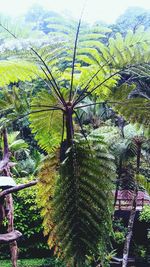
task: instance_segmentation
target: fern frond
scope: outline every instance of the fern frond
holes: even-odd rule
[[[55,148],[59,146],[61,141],[62,125],[62,112],[58,110],[51,110],[51,107],[55,105],[57,103],[57,99],[56,99],[50,94],[45,90],[39,92],[33,99],[31,103],[31,113],[29,116],[30,124],[32,131],[35,135],[35,139],[37,140],[40,147],[48,153],[51,153]]]
[[[62,163],[60,169],[60,176],[57,182],[56,190],[54,196],[54,215],[53,219],[55,223],[55,229],[54,231],[57,237],[57,241],[63,249],[66,261],[71,260],[71,259],[76,262],[84,264],[85,259],[85,255],[89,255],[90,251],[94,251],[101,237],[105,230],[104,229],[108,226],[107,221],[110,215],[111,178],[112,180],[115,176],[115,167],[113,161],[113,157],[109,154],[105,144],[102,140],[95,137],[91,137],[91,145],[93,144],[95,148],[95,152],[89,150],[89,147],[85,141],[76,141],[73,147],[66,152],[66,158]]]
[[[143,176],[145,175],[139,174],[137,176],[136,174],[136,179],[138,183],[140,186],[144,187],[144,188],[150,196],[150,181],[146,178],[148,177]]]
[[[50,231],[51,233],[51,238],[48,239],[48,244],[51,248],[55,246],[56,242],[55,237],[53,234],[54,224],[52,220],[52,215],[54,211],[53,208],[53,203],[52,205],[55,189],[55,187],[57,179],[57,175],[58,175],[57,171],[59,164],[59,153],[57,150],[54,154],[46,158],[41,166],[38,174],[39,180],[38,184],[37,185],[37,204],[41,211],[41,215],[43,219],[44,234],[45,236],[49,234]]]
[[[106,68],[103,78],[104,81],[107,80],[108,74],[109,72],[110,76],[109,82],[113,80],[111,78],[116,79],[116,83],[109,84],[112,89],[117,83],[119,77],[120,80],[121,76],[117,77],[117,75],[112,76],[110,75],[120,70],[124,70],[129,74],[135,77],[149,77],[149,62],[150,56],[148,44],[150,44],[150,40],[148,32],[146,32],[143,28],[136,31],[135,33],[129,32],[124,39],[120,34],[117,34],[115,38],[110,38],[108,47],[101,42],[96,41],[95,45],[91,46],[90,44],[86,47],[81,50],[79,46],[79,58],[82,62],[82,64],[90,65],[96,67],[98,71],[99,66],[103,66],[104,70]],[[101,77],[102,71],[100,71],[98,76],[96,75],[95,79]],[[97,94],[98,92],[101,87],[100,86],[96,92]],[[106,84],[106,82],[103,83]],[[90,88],[89,89],[90,92]]]
[[[26,61],[22,61],[22,62],[14,60],[9,61],[7,60],[1,60],[0,63],[0,87],[3,87],[10,84],[11,83],[16,83],[19,81],[31,81],[32,79],[36,79],[38,74],[38,70],[36,66],[32,63],[32,64]]]
[[[149,123],[150,119],[150,102],[148,99],[140,97],[132,98],[128,97],[130,93],[135,87],[136,89],[136,85],[132,85],[124,84],[114,90],[110,96],[110,97],[114,103],[115,104],[112,104],[113,109],[116,111],[128,121],[131,123],[136,124],[138,128],[142,128],[143,126],[143,131],[144,129],[146,135],[149,135],[150,131]]]

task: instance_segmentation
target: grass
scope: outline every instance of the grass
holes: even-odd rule
[[[54,259],[21,259],[19,260],[18,261],[18,267],[62,267],[64,266],[59,263],[61,262],[57,262],[57,260],[54,261]],[[10,260],[0,260],[0,267],[12,267],[11,262]]]

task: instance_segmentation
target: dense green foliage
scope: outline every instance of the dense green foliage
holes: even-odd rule
[[[15,208],[14,212],[15,216],[14,218],[15,228],[23,233],[23,240],[20,241],[20,257],[33,257],[33,254],[36,258],[37,251],[41,256],[44,255],[49,254],[48,247],[46,244],[46,239],[44,239],[43,234],[42,219],[41,221],[40,212],[38,208],[37,209],[36,196],[36,187],[28,189],[18,192],[14,197],[14,204]],[[20,179],[21,184],[22,183],[22,179]]]
[[[2,61],[1,68],[3,73],[1,77],[0,86],[11,85],[0,92],[0,106],[1,118],[0,123],[1,127],[8,125],[13,130],[12,122],[22,118],[21,127],[23,129],[24,117],[29,116],[30,127],[40,149],[46,156],[38,173],[39,181],[37,189],[30,189],[18,193],[15,197],[15,226],[24,233],[24,238],[31,240],[27,244],[29,251],[22,247],[28,256],[35,249],[46,249],[46,245],[37,238],[42,229],[39,213],[35,200],[35,193],[43,220],[44,234],[48,236],[48,244],[58,256],[63,258],[66,263],[76,267],[85,266],[87,260],[94,261],[94,257],[100,262],[108,265],[112,255],[110,251],[110,235],[112,231],[111,219],[112,211],[112,196],[113,182],[120,190],[129,189],[132,193],[137,185],[149,189],[149,182],[145,168],[147,161],[147,152],[149,148],[143,146],[145,136],[149,137],[150,130],[149,125],[149,96],[150,52],[149,48],[150,42],[149,30],[139,27],[122,34],[118,33],[111,35],[111,30],[101,25],[93,26],[79,23],[76,33],[76,23],[72,20],[69,27],[67,19],[52,13],[53,20],[48,20],[49,12],[38,9],[36,15],[33,9],[28,16],[33,27],[37,15],[38,17],[37,30],[43,31],[47,37],[45,43],[41,42],[35,47],[28,43],[9,53],[5,50],[7,62]],[[36,146],[34,142],[29,146],[22,141],[17,140],[9,144],[12,151],[12,160],[19,162],[13,171],[15,176],[19,177],[37,174],[42,157],[39,152],[35,153]],[[117,242],[122,244],[125,235],[116,230],[115,237]],[[140,156],[142,160],[138,158],[139,142],[141,146]],[[140,130],[133,128],[129,123],[136,124]],[[90,122],[84,128],[83,123],[90,118]],[[23,150],[19,152],[17,148],[24,144]],[[12,62],[13,52],[17,60]],[[129,131],[126,130],[125,124],[129,124]],[[145,172],[140,172],[140,163]],[[30,243],[36,240],[36,247]],[[33,81],[25,85],[23,81]],[[26,61],[19,61],[26,56]],[[14,36],[18,43],[18,37]],[[7,28],[7,33],[11,32]],[[115,127],[115,123],[120,127]],[[27,68],[27,59],[29,63]]]
[[[150,207],[149,206],[145,206],[140,214],[140,218],[139,216],[140,221],[144,221],[148,223],[150,223]]]
[[[24,259],[18,260],[18,267],[65,267],[62,262],[54,258],[48,258],[46,259],[27,259],[29,260],[25,259],[24,261]],[[0,261],[1,267],[9,267],[11,266],[10,261],[2,260],[4,261]]]

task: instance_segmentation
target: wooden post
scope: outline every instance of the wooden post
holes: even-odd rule
[[[35,185],[37,184],[37,179],[26,184],[23,184],[17,185],[11,188],[8,188],[0,192],[0,219],[3,220],[4,214],[4,209],[3,205],[4,199],[5,197],[5,202],[8,213],[4,215],[7,217],[8,221],[8,225],[7,234],[2,234],[0,237],[0,241],[3,242],[10,242],[10,251],[11,255],[12,267],[17,267],[18,251],[17,243],[16,240],[22,235],[19,231],[15,231],[14,228],[14,213],[13,200],[12,193]],[[11,177],[11,175],[10,168],[15,165],[10,161],[10,154],[9,149],[7,136],[7,132],[6,128],[4,128],[2,134],[3,141],[4,145],[3,154],[3,158],[0,162],[0,171],[1,173],[2,171],[5,176]]]
[[[8,223],[8,230],[7,228],[8,233],[14,231],[14,214],[13,201],[12,194],[8,194],[6,197],[6,202],[8,210],[9,210],[7,215]],[[17,267],[18,252],[18,248],[17,243],[18,242],[14,241],[12,242],[11,242],[9,246],[10,246],[10,250],[11,256],[12,265],[13,267]]]
[[[130,213],[130,216],[128,226],[128,230],[124,245],[123,254],[123,256],[122,267],[127,267],[128,261],[128,259],[130,244],[132,236],[133,227],[136,213],[136,205],[137,195],[138,191],[136,190],[134,191],[133,202],[132,209]]]
[[[5,166],[3,171],[4,175],[9,176],[11,176],[10,168],[9,163],[10,154],[9,149],[8,143],[7,132],[6,128],[4,128],[2,134],[4,146],[3,155],[3,160],[7,162],[8,162]],[[6,197],[6,205],[8,209],[7,220],[8,218],[8,230],[7,228],[8,233],[14,230],[14,212],[13,201],[12,194],[8,194]],[[11,255],[12,267],[17,267],[18,251],[17,243],[18,242],[14,241],[10,243],[10,251]]]
[[[123,256],[122,267],[127,267],[128,263],[128,258],[130,246],[130,244],[132,236],[133,228],[135,219],[137,203],[138,191],[138,184],[136,180],[135,181],[133,196],[132,208],[130,214],[128,226],[128,230],[127,235],[125,241],[123,252]],[[141,157],[141,148],[143,140],[139,137],[135,137],[134,140],[135,143],[137,147],[136,167],[136,174],[139,174],[140,169]]]
[[[119,200],[119,210],[121,210],[121,200],[119,198],[118,202]]]

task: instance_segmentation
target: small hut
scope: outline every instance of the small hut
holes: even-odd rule
[[[117,199],[115,207],[116,210],[131,210],[132,206],[133,196],[133,191],[127,190],[119,190],[117,195]],[[147,192],[142,191],[138,191],[137,200],[136,205],[137,203],[136,210],[142,210],[143,206],[146,205],[150,205],[150,197]]]

